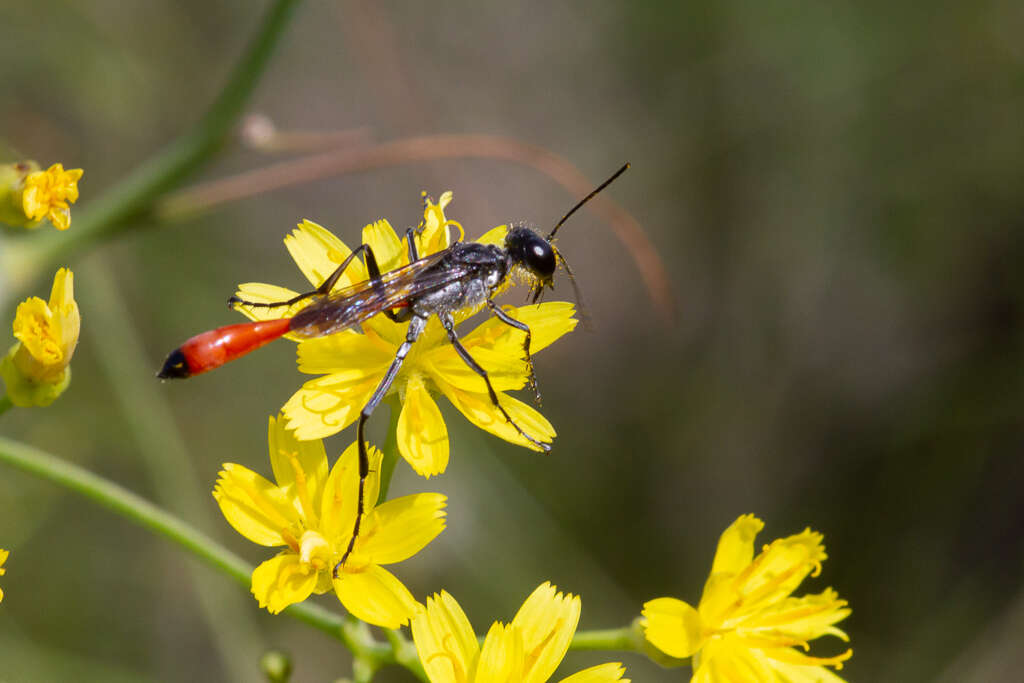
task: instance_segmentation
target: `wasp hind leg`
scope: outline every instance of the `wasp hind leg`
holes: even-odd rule
[[[359,473],[359,480],[356,515],[352,534],[342,556],[333,569],[333,576],[337,578],[342,567],[352,552],[361,527],[361,523],[365,508],[365,486],[369,471],[369,459],[366,447],[365,424],[375,409],[383,399],[392,385],[403,363],[411,348],[426,327],[427,319],[414,315],[409,325],[405,340],[399,348],[391,364],[371,397],[360,413],[357,424],[357,433]]]
[[[552,445],[540,441],[525,432],[512,418],[506,410],[500,403],[496,392],[485,369],[477,363],[462,344],[457,335],[454,328],[454,322],[450,314],[442,314],[438,316],[447,333],[449,340],[462,360],[477,374],[484,380],[491,401],[510,425],[524,438],[545,452],[550,452]],[[508,318],[517,323],[514,319]]]
[[[379,267],[371,247],[367,244],[361,244],[348,255],[345,259],[317,289],[300,294],[288,300],[276,302],[251,302],[234,295],[228,298],[228,307],[233,308],[240,305],[250,307],[265,308],[288,307],[305,299],[317,296],[325,296],[331,292],[338,280],[351,263],[361,252],[365,252],[365,259],[369,277],[369,285],[376,288],[384,285]],[[401,315],[388,310],[383,312],[386,316],[396,322],[405,322],[407,318],[403,319]]]

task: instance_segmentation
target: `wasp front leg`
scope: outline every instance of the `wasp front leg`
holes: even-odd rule
[[[536,405],[541,406],[541,396],[536,378],[534,366],[530,349],[531,345],[532,334],[528,325],[512,317],[497,304],[489,298],[486,302],[491,311],[499,320],[508,325],[525,333],[524,344],[524,358],[527,365],[529,386],[534,392]]]
[[[551,445],[540,441],[525,432],[512,418],[499,401],[498,396],[492,385],[487,372],[469,353],[460,341],[454,328],[454,322],[450,314],[439,314],[438,316],[448,336],[449,340],[462,360],[477,374],[484,380],[491,402],[499,411],[508,423],[524,438],[532,443],[545,452],[551,451]]]

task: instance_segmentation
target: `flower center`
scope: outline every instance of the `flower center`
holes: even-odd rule
[[[299,542],[299,555],[300,561],[318,572],[328,567],[330,563],[331,553],[330,543],[317,531],[307,530],[303,534]]]

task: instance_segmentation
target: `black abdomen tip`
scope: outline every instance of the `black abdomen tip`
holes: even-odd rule
[[[169,354],[163,366],[156,377],[163,379],[176,378],[188,378],[191,374],[187,361],[184,354],[179,347]]]

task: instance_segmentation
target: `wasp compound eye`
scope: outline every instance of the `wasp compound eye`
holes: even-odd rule
[[[551,279],[556,269],[556,258],[554,250],[548,241],[528,228],[522,227],[515,227],[509,231],[506,241],[506,249],[514,261],[520,263],[543,282]]]
[[[526,245],[524,259],[526,266],[542,280],[550,280],[556,270],[556,259],[554,251],[550,244],[542,238],[535,235],[535,239]]]

